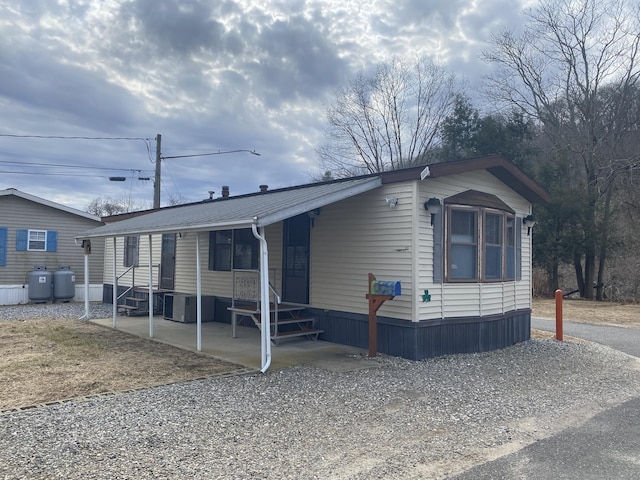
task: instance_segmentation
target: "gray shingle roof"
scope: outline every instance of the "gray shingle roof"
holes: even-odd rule
[[[165,208],[89,230],[77,236],[79,239],[137,235],[145,234],[219,230],[221,229],[250,227],[254,220],[258,227],[263,227],[311,210],[345,199],[381,186],[382,182],[380,176],[369,176],[350,180],[313,184],[235,197],[222,198],[198,203]]]

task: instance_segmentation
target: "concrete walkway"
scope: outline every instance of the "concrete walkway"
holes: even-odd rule
[[[304,336],[280,341],[278,346],[271,346],[272,360],[270,370],[284,368],[296,365],[312,365],[332,371],[341,371],[375,367],[375,361],[368,358],[367,350],[328,342],[307,340]],[[230,324],[215,322],[206,322],[202,324],[201,353],[225,360],[230,362],[259,370],[261,366],[260,333],[257,328],[238,326],[236,338],[232,338]],[[149,317],[117,316],[115,329],[141,337],[161,342],[192,351],[197,351],[197,331],[195,322],[187,324],[168,320],[156,315],[153,320],[153,339],[149,335]],[[113,318],[91,320],[94,323],[113,328]]]

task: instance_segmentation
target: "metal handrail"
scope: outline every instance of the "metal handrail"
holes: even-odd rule
[[[149,264],[145,265],[134,265],[130,266],[119,275],[116,276],[116,283],[115,287],[117,292],[118,280],[120,279],[130,272],[132,273],[131,280],[131,285],[121,294],[117,296],[116,302],[136,288],[135,280],[135,276],[136,268],[149,268]],[[158,282],[157,286],[159,289],[160,277],[160,264],[155,264],[150,266],[153,268],[158,268],[158,275],[157,273]],[[156,287],[155,283],[152,288]]]

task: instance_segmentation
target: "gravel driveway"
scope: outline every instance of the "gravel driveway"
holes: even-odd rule
[[[405,479],[444,478],[481,462],[508,453],[586,419],[611,406],[640,394],[640,373],[636,359],[602,346],[585,343],[559,343],[552,340],[534,340],[499,351],[481,354],[451,356],[417,362],[387,357],[371,359],[371,369],[337,373],[313,367],[297,367],[261,374],[203,380],[76,401],[50,407],[0,415],[0,479],[256,479]]]

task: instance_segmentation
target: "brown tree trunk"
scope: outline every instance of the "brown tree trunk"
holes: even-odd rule
[[[585,294],[585,283],[583,274],[583,270],[581,261],[581,257],[578,253],[574,253],[574,267],[576,274],[576,279],[579,292],[581,297],[584,298]]]
[[[593,289],[595,274],[595,255],[591,247],[589,253],[585,254],[584,284],[585,292],[584,298],[589,300],[593,300],[594,296],[594,287]]]

